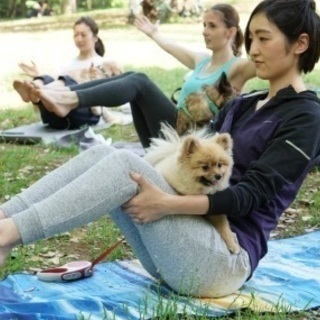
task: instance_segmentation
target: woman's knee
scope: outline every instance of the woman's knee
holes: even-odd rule
[[[93,146],[88,149],[82,153],[86,153],[90,156],[100,159],[107,156],[111,153],[117,150],[113,147],[106,144],[100,144]]]
[[[144,73],[140,72],[135,72],[130,75],[135,79],[135,81],[138,83],[140,83],[144,85],[144,86],[148,86],[152,82],[148,76]]]

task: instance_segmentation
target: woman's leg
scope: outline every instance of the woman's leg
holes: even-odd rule
[[[140,139],[144,147],[149,147],[149,138],[158,136],[160,129],[160,123],[164,121],[175,127],[176,115],[176,109],[174,105],[146,75],[141,73],[125,73],[125,74],[107,79],[100,79],[93,82],[90,85],[86,84],[81,85],[82,88],[87,85],[86,89],[78,90],[79,86],[73,86],[71,87],[74,92],[58,92],[38,89],[38,94],[46,107],[49,110],[63,116],[67,114],[72,110],[76,108],[87,108],[94,105],[109,106],[109,107],[121,105],[128,102],[131,104],[134,123]]]
[[[131,73],[125,76],[114,77],[115,80],[103,83],[85,90],[76,90],[79,101],[78,108],[84,108],[94,104],[106,106],[120,105],[129,102],[131,106],[134,125],[142,144],[146,149],[150,144],[150,138],[159,136],[161,122],[166,122],[175,128],[176,118],[176,109],[174,105],[152,81],[144,73]]]
[[[142,159],[134,154],[127,151],[120,150],[111,153],[66,186],[46,199],[23,212],[15,215],[11,218],[0,221],[0,242],[4,249],[0,253],[4,256],[10,247],[6,242],[6,231],[13,221],[18,229],[23,243],[28,243],[57,233],[66,231],[94,220],[107,213],[115,210],[112,215],[117,217],[116,222],[130,241],[138,241],[131,244],[138,257],[146,269],[156,277],[158,273],[172,288],[181,293],[204,296],[221,296],[235,291],[241,286],[250,274],[249,256],[242,250],[239,255],[230,254],[226,245],[212,225],[202,217],[192,216],[168,216],[155,222],[142,224],[132,222],[128,214],[120,210],[119,206],[136,194],[137,186],[130,178],[130,171],[138,172],[167,192],[175,193],[163,178],[148,164]]]
[[[67,118],[63,117],[60,117],[52,112],[48,111],[45,107],[40,99],[37,103],[35,103],[37,106],[43,123],[48,125],[52,128],[62,130],[69,129],[70,125],[70,123]],[[35,77],[33,80],[33,84],[28,86],[31,92],[30,96],[34,96],[33,91],[34,85],[39,86],[39,82],[42,82],[42,85],[40,87],[51,85],[52,83],[54,87],[57,82],[53,77],[46,75],[42,75],[44,76]],[[61,85],[61,81],[59,81],[59,86]],[[35,98],[32,100],[35,101]]]
[[[10,217],[15,214],[25,210],[32,206],[34,204],[43,200],[63,187],[68,184],[93,166],[102,159],[107,156],[116,149],[110,146],[104,145],[98,147],[89,149],[68,161],[57,169],[46,175],[21,193],[15,196],[0,206],[0,218]]]
[[[111,217],[117,216],[115,221],[132,247],[137,257],[146,270],[155,278],[164,280],[170,287],[181,294],[205,297],[221,297],[236,292],[248,278],[251,272],[250,260],[246,251],[242,249],[238,255],[230,253],[224,241],[214,227],[204,217],[194,216],[168,216],[152,223],[140,224],[133,223],[129,215],[119,208]],[[137,237],[139,246],[135,247],[130,237]],[[139,237],[134,230],[134,226],[138,232]]]

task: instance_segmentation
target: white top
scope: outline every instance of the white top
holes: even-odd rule
[[[103,60],[104,62],[106,60],[101,56],[97,55],[88,59],[82,60],[75,58],[59,66],[56,72],[57,72],[58,75],[64,75],[73,70],[85,69],[89,69],[93,63],[94,66],[98,66],[102,64]]]

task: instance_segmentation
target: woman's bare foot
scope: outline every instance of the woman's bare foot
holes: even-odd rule
[[[31,101],[30,96],[30,92],[29,88],[25,85],[24,81],[16,80],[13,83],[13,88],[17,91],[24,102],[29,102]]]
[[[0,266],[4,265],[4,264],[9,253],[15,246],[21,243],[21,239],[20,234],[12,218],[7,218],[9,219],[4,219],[0,221]]]
[[[77,108],[79,102],[78,97],[76,93],[72,91],[64,91],[44,90],[41,88],[36,88],[31,92],[40,99],[47,110],[54,113],[60,117],[64,117],[69,114],[70,111]]]
[[[38,103],[39,101],[39,99],[31,93],[34,86],[33,82],[16,80],[13,83],[13,85],[14,89],[18,92],[23,101],[26,102]]]

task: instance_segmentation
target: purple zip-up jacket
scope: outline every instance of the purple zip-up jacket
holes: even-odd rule
[[[257,101],[266,97],[267,92],[257,92],[241,96],[225,105],[212,125],[213,129],[219,132],[229,132],[233,138],[234,169],[231,179],[231,185],[228,189],[209,196],[209,206],[208,215],[224,214],[228,216],[232,230],[236,233],[240,244],[248,253],[251,261],[251,273],[255,270],[260,260],[267,252],[267,242],[271,232],[277,225],[279,218],[284,211],[293,202],[304,179],[316,160],[320,155],[320,101],[314,92],[306,91],[298,94],[291,86],[281,90],[266,105],[254,112]]]

